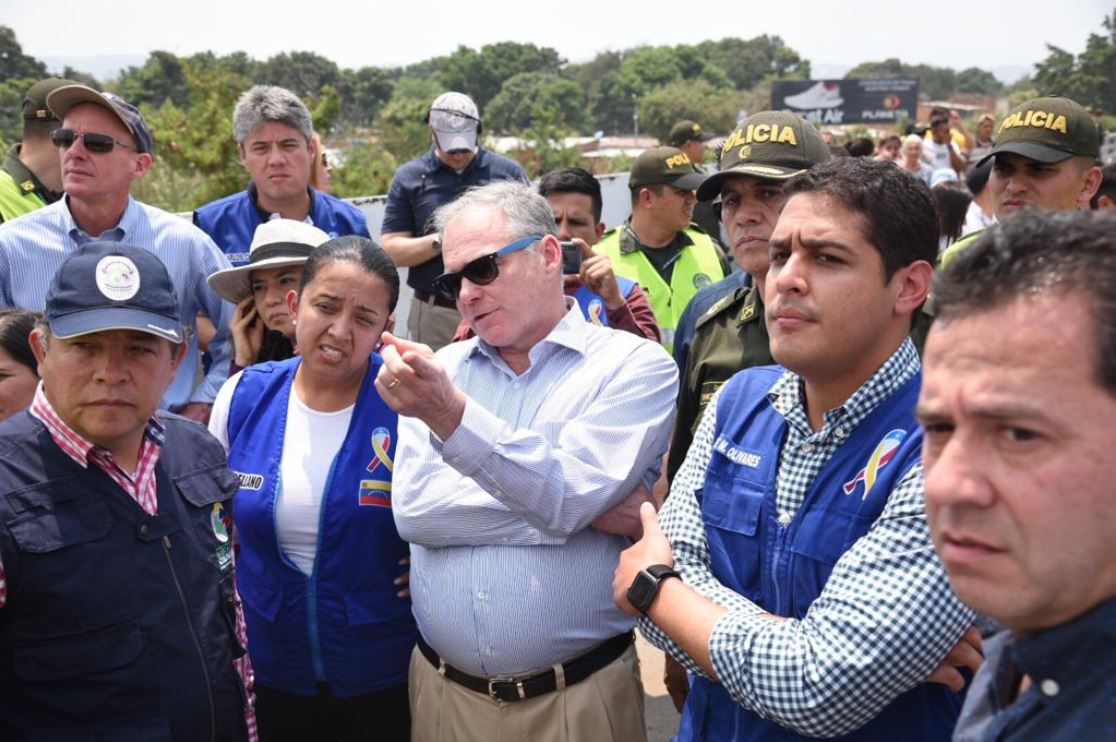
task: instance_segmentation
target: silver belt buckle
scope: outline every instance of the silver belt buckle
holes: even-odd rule
[[[522,681],[509,677],[496,677],[488,680],[488,694],[494,701],[501,702],[502,700],[498,695],[495,687],[497,683],[501,683],[514,684],[520,700],[526,700],[526,695],[524,686]]]

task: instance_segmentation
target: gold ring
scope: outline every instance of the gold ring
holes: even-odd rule
[[[391,389],[398,384],[399,380],[398,378],[394,378],[391,382],[386,385],[386,389]]]

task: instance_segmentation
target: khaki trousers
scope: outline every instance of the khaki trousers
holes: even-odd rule
[[[410,304],[407,326],[409,339],[427,345],[436,351],[450,343],[462,318],[456,309],[429,304],[412,297]]]
[[[574,686],[564,687],[559,674],[559,690],[526,701],[513,703],[499,702],[450,681],[416,649],[412,653],[409,684],[412,721],[412,742],[647,742],[644,715],[644,693],[634,644],[616,660]]]

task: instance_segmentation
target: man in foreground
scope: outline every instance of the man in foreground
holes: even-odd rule
[[[707,407],[688,457],[675,479],[658,528],[650,506],[644,505],[644,538],[624,553],[613,580],[616,603],[639,620],[644,635],[698,674],[683,711],[679,740],[763,740],[850,735],[849,739],[940,740],[949,737],[961,700],[950,687],[925,683],[971,624],[972,614],[954,597],[930,543],[922,500],[921,431],[913,416],[920,380],[919,358],[909,337],[912,316],[928,294],[936,251],[936,216],[928,188],[889,163],[851,157],[821,165],[792,179],[783,190],[788,198],[772,235],[765,295],[771,354],[782,365],[747,369],[725,384]],[[948,665],[940,677],[958,691],[964,681]],[[976,665],[980,657],[963,642],[964,661]]]
[[[235,589],[229,532],[231,498],[239,486],[218,443],[199,426],[173,415],[155,415],[156,406],[184,357],[183,331],[173,284],[163,264],[146,249],[113,242],[92,242],[76,249],[60,268],[47,293],[44,324],[30,335],[42,382],[29,409],[0,424],[0,686],[0,739],[246,740],[245,687],[233,664],[244,653],[236,634],[242,624]]]
[[[1116,665],[1116,503],[1112,493],[1116,439],[1116,309],[1116,219],[1109,215],[1031,213],[1011,217],[956,258],[936,280],[937,318],[929,333],[925,355],[925,377],[917,415],[925,428],[924,453],[927,513],[935,545],[957,595],[968,605],[1008,628],[986,642],[986,663],[973,681],[954,740],[1095,740],[1116,738],[1116,698],[1112,686]]]

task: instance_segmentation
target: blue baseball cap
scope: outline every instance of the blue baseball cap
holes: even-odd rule
[[[141,113],[132,105],[122,98],[111,93],[101,93],[87,86],[78,84],[70,84],[55,89],[46,96],[46,104],[58,119],[63,120],[72,107],[85,103],[100,106],[115,116],[133,136],[138,151],[144,153],[152,153],[153,141],[152,135]]]
[[[80,247],[66,258],[54,277],[45,299],[45,316],[53,335],[66,338],[109,330],[131,330],[149,333],[176,343],[182,342],[184,336],[179,317],[179,304],[174,285],[163,263],[149,251],[129,244],[107,241],[92,241]]]

